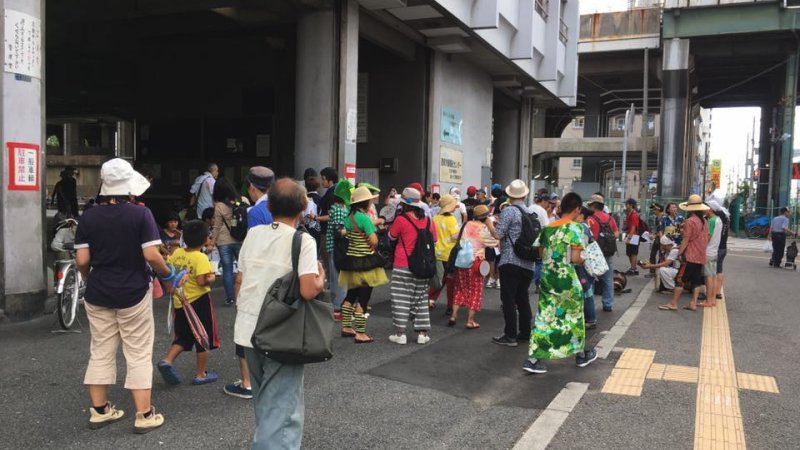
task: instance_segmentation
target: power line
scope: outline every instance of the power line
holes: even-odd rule
[[[786,59],[754,75],[732,85],[722,89],[718,91],[708,95],[700,98],[695,101],[695,103],[698,103],[709,98],[719,95],[744,84],[755,79],[760,77],[767,73],[772,71],[786,64],[789,58]]]

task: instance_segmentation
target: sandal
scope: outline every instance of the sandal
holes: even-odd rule
[[[355,337],[356,335],[356,333],[354,332],[347,332],[343,330],[341,332],[341,336],[344,337]]]
[[[683,309],[686,310],[692,311],[696,311],[696,307],[694,308],[691,307],[687,305],[688,306],[684,306]]]
[[[660,310],[667,311],[677,311],[677,307],[672,307],[668,305],[658,305],[658,309]]]
[[[472,321],[467,323],[466,326],[467,329],[476,329],[480,328],[480,324],[476,322]]]
[[[371,338],[370,336],[370,338],[363,340],[354,339],[355,344],[361,344],[370,343],[374,342],[374,338]]]
[[[456,319],[452,318],[449,318],[448,321],[448,327],[454,327],[456,323]]]

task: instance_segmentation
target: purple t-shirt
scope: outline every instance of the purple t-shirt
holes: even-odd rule
[[[158,227],[149,208],[128,203],[112,205],[100,205],[87,210],[80,218],[75,240],[75,249],[89,248],[91,271],[86,285],[85,299],[89,304],[116,309],[129,308],[139,303],[146,293],[152,280],[150,270],[143,256],[143,248],[160,245],[161,241]]]

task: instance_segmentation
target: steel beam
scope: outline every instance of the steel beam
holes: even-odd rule
[[[731,34],[763,33],[784,31],[791,32],[798,23],[797,16],[800,12],[796,10],[779,8],[775,2],[762,2],[758,3],[733,4],[722,7],[668,9],[663,12],[662,27],[662,36],[664,40],[675,38],[685,38]]]

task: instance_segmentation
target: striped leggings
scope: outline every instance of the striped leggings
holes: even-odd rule
[[[427,293],[429,280],[416,278],[407,268],[394,268],[391,281],[391,304],[393,323],[396,328],[402,330],[406,329],[410,316],[414,314],[414,331],[427,331],[431,328]]]

